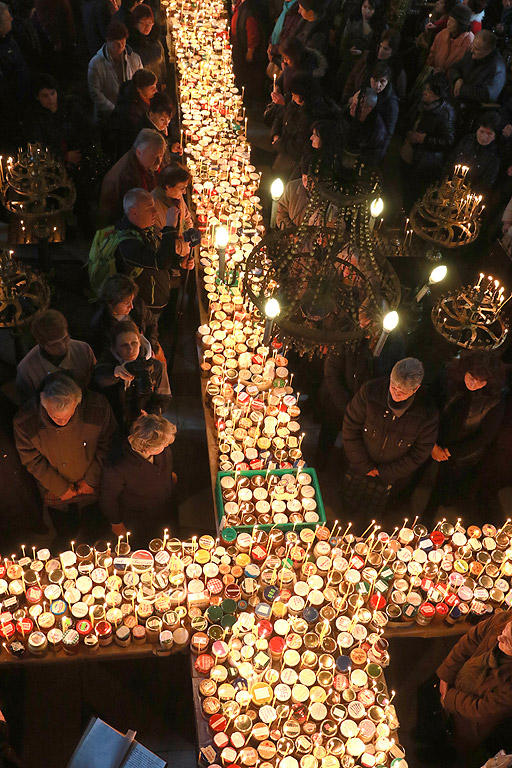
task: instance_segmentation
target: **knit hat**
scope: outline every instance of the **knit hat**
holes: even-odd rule
[[[462,4],[458,4],[452,8],[449,13],[449,17],[453,18],[457,22],[458,26],[460,32],[464,32],[469,30],[471,24],[472,10],[467,6]]]

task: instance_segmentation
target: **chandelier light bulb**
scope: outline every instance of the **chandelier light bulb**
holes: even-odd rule
[[[273,182],[270,189],[271,193],[272,200],[277,201],[280,199],[283,194],[284,190],[284,185],[282,180],[278,176]]]
[[[280,306],[278,301],[274,297],[267,300],[265,307],[265,314],[267,318],[272,319],[276,318],[280,312]]]
[[[371,216],[375,218],[379,217],[382,213],[384,208],[384,203],[381,197],[378,197],[373,200],[370,206],[370,210]]]
[[[399,320],[399,316],[397,311],[391,311],[385,315],[383,319],[383,327],[384,331],[388,332],[388,333],[394,330],[398,324]]]
[[[227,246],[229,239],[229,233],[226,227],[221,226],[216,228],[215,235],[215,241],[216,247],[220,248],[224,248]]]
[[[434,284],[441,282],[446,276],[448,271],[446,265],[437,265],[432,271],[429,278],[429,283]]]

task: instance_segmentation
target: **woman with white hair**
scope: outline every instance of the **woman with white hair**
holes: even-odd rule
[[[150,539],[162,535],[165,527],[176,533],[178,522],[175,494],[176,476],[173,472],[173,459],[170,445],[175,441],[176,427],[164,418],[155,414],[141,416],[132,424],[128,437],[114,450],[105,467],[100,494],[100,509],[111,525],[113,533],[117,536],[124,535],[130,530],[132,544],[146,547]]]

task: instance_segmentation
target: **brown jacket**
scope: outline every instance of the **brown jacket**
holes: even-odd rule
[[[150,192],[156,187],[156,174],[150,171],[146,171],[140,163],[134,149],[129,149],[106,174],[102,183],[98,213],[98,225],[99,229],[115,224],[123,215],[123,198],[126,192],[134,188],[142,188]]]
[[[16,386],[22,402],[36,394],[42,382],[46,376],[58,370],[67,370],[72,373],[73,377],[82,388],[87,389],[96,360],[91,347],[85,342],[71,339],[67,353],[58,366],[54,364],[41,354],[41,350],[39,345],[34,346],[17,365]]]
[[[456,739],[466,748],[479,745],[501,722],[512,716],[512,657],[501,656],[499,666],[494,652],[497,647],[497,638],[506,624],[512,620],[512,611],[499,613],[477,625],[461,638],[437,670],[440,679],[448,683],[448,690],[444,700],[444,708],[454,717]]]
[[[15,443],[22,463],[35,478],[40,486],[55,496],[62,496],[70,486],[83,479],[94,488],[99,488],[103,462],[110,448],[112,437],[116,430],[116,424],[111,408],[103,395],[89,391],[78,406],[73,416],[66,426],[59,427],[50,418],[37,397],[30,399],[20,410],[14,420]]]

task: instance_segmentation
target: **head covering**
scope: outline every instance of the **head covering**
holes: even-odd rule
[[[471,24],[472,10],[467,6],[462,4],[458,4],[451,9],[448,15],[456,21],[460,32],[464,32],[469,30]]]

